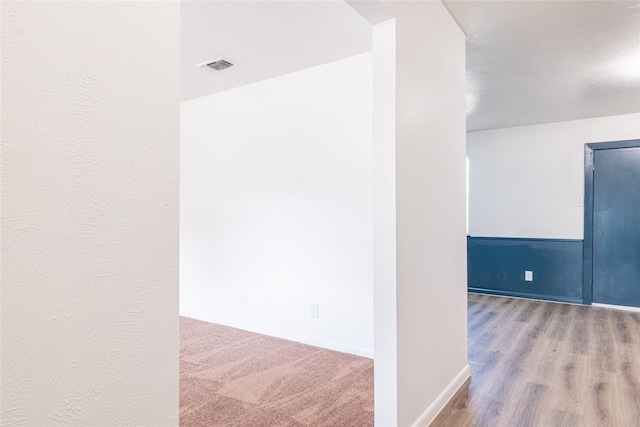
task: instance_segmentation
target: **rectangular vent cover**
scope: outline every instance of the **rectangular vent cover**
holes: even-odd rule
[[[205,66],[218,71],[231,67],[233,64],[221,58],[220,58],[208,63],[207,62]]]

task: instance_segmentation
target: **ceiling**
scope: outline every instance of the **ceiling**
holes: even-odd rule
[[[635,112],[640,112],[640,1],[444,1],[445,5],[467,35],[467,131],[544,123]]]
[[[467,35],[467,130],[471,131],[569,120],[601,116],[640,112],[640,1],[472,1],[444,0],[445,5]],[[329,62],[371,50],[371,25],[343,1],[182,1],[182,100],[187,100]],[[233,68],[217,72],[194,66],[221,56],[236,64]]]
[[[181,97],[183,101],[225,90],[362,53],[372,49],[372,26],[344,1],[183,1],[181,12]],[[194,66],[221,56],[234,64],[232,68],[216,71]]]

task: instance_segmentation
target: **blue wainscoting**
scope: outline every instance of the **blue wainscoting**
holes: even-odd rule
[[[468,237],[468,284],[470,292],[475,292],[576,303],[583,304],[583,286],[582,282],[583,262],[583,240],[533,239],[481,237]],[[525,281],[525,270],[533,271],[533,282]]]

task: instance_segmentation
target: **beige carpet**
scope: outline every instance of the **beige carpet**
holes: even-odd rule
[[[180,393],[180,423],[181,427],[247,426],[263,427],[280,426],[315,426],[364,427],[373,425],[373,361],[362,357],[326,350],[320,348],[182,317],[181,322]]]

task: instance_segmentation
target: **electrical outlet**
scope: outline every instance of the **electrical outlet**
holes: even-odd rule
[[[241,293],[239,297],[239,302],[242,304],[247,304],[248,301],[248,297],[246,293]]]
[[[525,281],[532,282],[533,280],[533,271],[526,270],[524,275]]]
[[[319,304],[317,303],[311,303],[310,306],[310,317],[313,318],[319,318]]]

